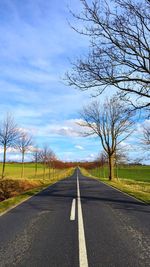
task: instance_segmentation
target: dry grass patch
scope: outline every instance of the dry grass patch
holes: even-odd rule
[[[2,201],[11,197],[17,196],[18,195],[24,192],[29,190],[30,189],[38,187],[42,185],[42,182],[39,180],[32,180],[22,179],[24,180],[18,179],[19,180],[11,179],[5,179],[0,181],[0,201]]]
[[[150,183],[146,182],[142,182],[138,181],[123,179],[118,179],[120,180],[112,181],[105,181],[106,183],[115,187],[137,198],[141,200],[147,202],[145,203],[150,203]]]
[[[139,181],[134,179],[134,180],[127,179],[121,178],[117,179],[113,181],[110,181],[106,178],[101,178],[94,176],[85,169],[81,168],[81,170],[82,174],[89,177],[94,178],[101,181],[118,189],[132,196],[149,204],[150,202],[150,182]]]
[[[51,179],[36,179],[38,180],[32,179],[8,179],[0,180],[0,201],[1,199],[0,206],[0,214],[2,214],[20,203],[25,200],[39,192],[48,186],[60,180],[70,176],[74,173],[74,168],[68,168],[70,169],[61,170],[57,170]]]
[[[6,179],[0,180],[0,201],[16,196],[31,189],[40,187],[46,185],[51,184],[60,180],[63,178],[64,178],[71,175],[72,174],[74,169],[72,168],[64,170],[56,170],[53,176],[49,180],[48,178],[44,179],[14,179],[16,178],[10,179]]]

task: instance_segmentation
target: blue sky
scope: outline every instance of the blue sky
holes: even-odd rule
[[[73,60],[78,56],[86,52],[88,45],[87,40],[82,38],[69,27],[67,19],[72,20],[67,6],[76,11],[80,9],[79,0],[57,0],[53,1],[45,0],[27,0],[25,1],[15,0],[0,1],[0,120],[4,117],[7,112],[11,112],[19,126],[28,130],[33,136],[35,144],[41,145],[47,143],[54,151],[60,159],[67,160],[76,160],[93,159],[101,149],[100,142],[94,138],[85,139],[78,134],[79,128],[76,123],[80,118],[78,112],[82,106],[90,101],[90,94],[81,92],[72,88],[65,86],[62,80],[63,75],[70,67],[69,59]],[[8,158],[10,159],[14,158],[19,159],[20,155],[13,153],[9,153]],[[132,145],[135,143],[131,140]]]

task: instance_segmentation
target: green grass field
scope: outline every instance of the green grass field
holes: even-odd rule
[[[0,214],[11,208],[15,205],[19,204],[19,203],[33,195],[49,185],[50,185],[64,178],[69,176],[73,174],[74,169],[73,168],[61,169],[50,169],[50,174],[49,172],[49,168],[46,168],[45,174],[45,178],[43,175],[43,168],[42,164],[38,164],[37,175],[35,178],[35,164],[31,163],[29,163],[25,164],[24,174],[24,178],[20,178],[21,176],[21,164],[13,163],[14,164],[7,163],[6,166],[6,170],[4,179],[0,179]],[[2,170],[2,164],[0,164],[0,173]]]
[[[109,181],[108,178],[108,167],[106,166],[103,168],[97,168],[90,170],[88,170],[82,169],[83,174],[89,176],[94,177],[106,183],[123,191],[124,192],[129,194],[147,203],[150,203],[150,166],[119,166],[119,168],[115,169],[115,176],[119,178],[113,181]]]
[[[35,164],[33,163],[25,163],[24,168],[24,178],[31,179],[42,179],[43,175],[43,166],[42,164],[38,164],[37,167],[37,174],[35,177]],[[5,170],[5,178],[10,179],[20,179],[21,177],[21,173],[22,165],[19,163],[6,163]],[[50,178],[54,176],[56,172],[58,173],[63,170],[50,169],[50,173],[49,172],[49,168],[46,168],[45,175],[45,179],[48,179],[50,174],[50,177]],[[2,168],[2,163],[0,163],[0,174],[1,176]]]
[[[145,182],[150,182],[150,166],[120,166],[116,169],[115,167],[115,176],[122,179],[126,179],[138,181]],[[88,171],[91,173],[91,174],[97,177],[102,178],[108,178],[108,167],[105,166],[104,168],[96,168]]]

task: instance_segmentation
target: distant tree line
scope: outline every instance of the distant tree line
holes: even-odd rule
[[[30,151],[33,156],[32,162],[34,162],[35,170],[35,178],[37,177],[38,169],[38,164],[41,163],[43,167],[43,180],[47,175],[47,169],[48,171],[48,177],[51,178],[51,171],[55,172],[55,169],[62,169],[79,166],[90,169],[98,167],[103,167],[107,164],[109,167],[109,179],[111,180],[115,178],[114,171],[114,167],[118,164],[126,162],[126,156],[123,150],[119,148],[119,145],[131,135],[133,131],[134,122],[133,117],[134,113],[122,102],[115,97],[114,97],[101,104],[95,101],[90,105],[84,107],[81,113],[82,123],[81,121],[80,126],[84,127],[84,136],[88,136],[92,135],[97,136],[100,140],[104,151],[99,155],[95,161],[91,162],[64,162],[58,159],[52,149],[46,143],[41,149],[34,145],[32,136],[24,130],[18,127],[13,118],[10,114],[7,114],[3,121],[0,124],[0,145],[3,149],[3,157],[1,178],[3,179],[5,175],[6,155],[9,148],[18,150],[21,154],[21,178],[24,178],[25,154]],[[140,144],[144,150],[150,150],[150,125],[144,125],[143,127],[141,140]]]

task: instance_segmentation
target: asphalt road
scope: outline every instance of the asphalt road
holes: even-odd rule
[[[92,179],[83,176],[78,169],[72,176],[57,183],[38,194],[7,213],[0,217],[0,267],[10,267],[14,266],[21,267],[146,267],[150,266],[150,207],[104,184]]]

